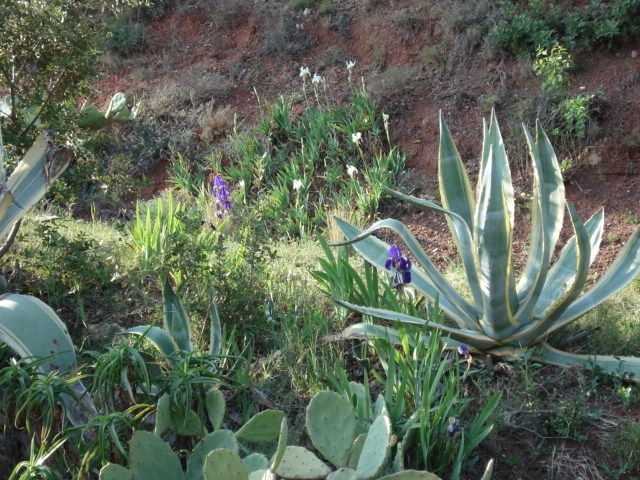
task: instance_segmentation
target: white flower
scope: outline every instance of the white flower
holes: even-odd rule
[[[300,72],[299,76],[304,78],[310,76],[310,71],[308,67],[300,67]]]
[[[303,184],[301,180],[297,179],[296,178],[293,182],[293,189],[297,191],[303,187]]]
[[[238,182],[238,186],[242,189],[246,188],[245,187],[245,181],[243,180],[241,180]]]
[[[324,78],[318,75],[319,74],[314,74],[314,75],[312,78],[312,82],[313,84],[320,83],[324,82]]]
[[[359,144],[362,138],[362,133],[360,132],[355,132],[357,133],[353,133],[351,137],[352,138],[352,142],[356,144]]]
[[[350,177],[353,177],[356,173],[357,175],[358,171],[356,167],[352,165],[347,165],[347,172]]]
[[[389,121],[389,115],[385,113],[382,114],[383,122],[386,123]]]
[[[356,62],[354,61],[345,61],[347,70],[351,70],[356,64]]]

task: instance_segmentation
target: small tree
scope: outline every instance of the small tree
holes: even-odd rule
[[[4,98],[0,103],[0,119],[4,120],[5,141],[19,153],[31,144],[33,127],[44,126],[55,129],[66,130],[69,125],[68,119],[75,111],[72,100],[88,93],[90,85],[96,76],[102,46],[105,38],[105,20],[127,6],[140,4],[140,0],[3,0],[0,5],[0,93]]]

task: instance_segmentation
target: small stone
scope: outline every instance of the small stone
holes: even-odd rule
[[[632,50],[631,53],[631,57],[633,58],[637,58],[638,56],[638,51],[636,50]]]

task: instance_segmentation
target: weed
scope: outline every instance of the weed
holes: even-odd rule
[[[308,32],[304,29],[298,28],[295,18],[286,12],[280,11],[274,19],[270,22],[271,28],[266,29],[264,34],[260,52],[264,55],[268,55],[298,57],[306,52],[311,47],[311,40]],[[306,3],[310,0],[301,0],[297,3],[303,2]]]

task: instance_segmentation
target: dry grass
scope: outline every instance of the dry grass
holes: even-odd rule
[[[220,137],[226,135],[231,131],[234,121],[234,113],[230,106],[220,107],[216,108],[214,100],[205,105],[203,112],[198,117],[197,123],[200,130],[199,137],[203,142],[211,142]]]

